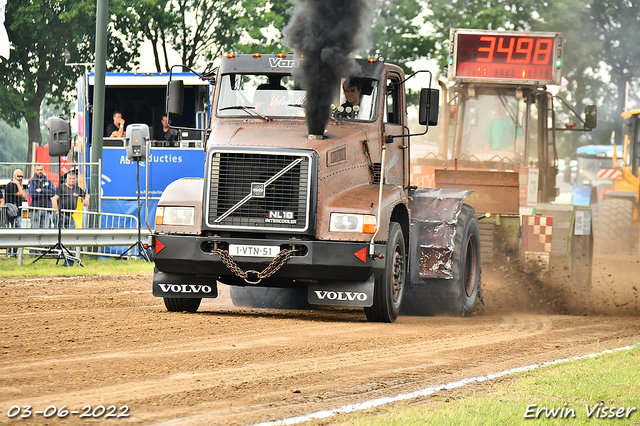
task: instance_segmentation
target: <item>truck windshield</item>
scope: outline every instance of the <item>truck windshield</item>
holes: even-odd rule
[[[476,97],[468,99],[465,105],[463,121],[460,138],[460,154],[471,160],[488,161],[501,161],[506,158],[511,162],[524,163],[524,135],[523,124],[526,111],[526,105],[523,99],[517,99],[512,96],[507,96],[500,94],[481,94]]]
[[[576,179],[576,185],[597,185],[599,180],[611,181],[611,179],[598,179],[598,170],[603,169],[612,169],[612,158],[608,157],[582,156],[578,156],[578,161]]]
[[[216,115],[224,117],[246,117],[250,116],[283,117],[304,117],[307,97],[306,92],[299,88],[291,75],[281,74],[225,74],[221,78],[218,94]],[[331,105],[332,116],[339,120],[371,120],[375,115],[375,109],[377,94],[377,81],[366,81],[366,88],[361,91],[360,104],[357,108],[347,108],[345,96],[339,85],[335,89],[334,101]]]

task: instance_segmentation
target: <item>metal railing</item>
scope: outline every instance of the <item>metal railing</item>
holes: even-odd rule
[[[61,242],[67,247],[99,248],[101,250],[83,251],[87,254],[103,256],[119,256],[138,240],[138,222],[136,217],[131,215],[72,210],[62,210],[61,213],[75,215],[76,228],[62,228],[61,235]],[[2,222],[2,218],[6,218],[6,206],[0,206],[0,235],[0,247],[7,248],[33,248],[38,250],[55,245],[58,241],[57,211],[49,208],[30,208],[28,212],[22,212],[22,227],[10,228],[6,221]],[[41,228],[37,227],[31,228],[29,215],[36,211],[44,211],[50,216],[44,219],[49,226]],[[140,230],[142,243],[147,241],[152,233],[144,226]],[[101,226],[85,226],[90,223],[103,225]],[[127,254],[134,255],[139,255],[136,250]]]
[[[61,243],[68,247],[74,247],[77,255],[118,256],[125,252],[129,256],[139,256],[138,246],[131,248],[138,240],[138,220],[134,215],[86,211],[78,211],[61,210],[65,213],[72,213],[76,228],[63,228],[61,232]],[[0,249],[4,249],[8,254],[18,248],[21,255],[24,249],[40,252],[58,243],[58,232],[56,218],[57,213],[54,209],[30,206],[21,210],[21,218],[17,227],[11,227],[7,215],[7,205],[0,205]],[[16,169],[21,169],[27,178],[37,163],[10,163],[0,162],[0,189],[4,189],[4,185],[11,180]],[[61,164],[63,171],[76,170],[88,179],[78,181],[79,186],[86,190],[87,186],[90,167],[97,167],[101,176],[101,163],[71,163],[67,162]],[[44,163],[46,175],[57,184],[60,171],[57,163]],[[140,228],[140,239],[143,244],[150,239],[151,231],[145,225]],[[34,223],[32,228],[32,218],[45,212],[43,226]],[[89,194],[92,199],[99,199],[99,191],[95,187]],[[22,180],[26,191],[29,178]]]

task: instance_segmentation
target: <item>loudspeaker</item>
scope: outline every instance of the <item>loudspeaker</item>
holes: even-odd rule
[[[71,127],[69,121],[56,117],[52,117],[47,120],[47,126],[49,130],[48,144],[49,146],[49,157],[55,157],[66,156],[70,150],[71,146]]]
[[[129,124],[126,129],[126,151],[128,160],[139,161],[146,161],[146,145],[150,137],[149,128],[147,124]]]

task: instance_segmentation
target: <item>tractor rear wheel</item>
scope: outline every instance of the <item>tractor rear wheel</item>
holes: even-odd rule
[[[596,243],[600,251],[610,253],[629,251],[632,243],[631,238],[633,234],[632,229],[633,203],[629,200],[621,198],[606,198],[600,202],[600,210],[597,223],[598,232],[596,232]]]

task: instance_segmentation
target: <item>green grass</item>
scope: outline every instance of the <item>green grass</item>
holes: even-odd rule
[[[141,259],[136,258],[120,260],[112,259],[99,259],[87,256],[82,257],[82,267],[66,267],[62,266],[63,262],[61,260],[56,266],[56,259],[44,258],[34,263],[35,258],[25,255],[23,259],[23,265],[19,265],[16,258],[7,259],[4,253],[0,257],[0,278],[23,277],[64,276],[89,275],[121,275],[145,273],[151,274],[153,271],[153,265]]]
[[[453,391],[443,391],[417,401],[411,401],[364,412],[338,416],[329,421],[313,422],[312,424],[340,424],[362,426],[419,426],[476,425],[481,426],[526,425],[594,425],[602,424],[629,425],[640,425],[640,350],[637,346],[633,349],[544,368],[470,386]],[[636,407],[628,418],[597,418],[596,412],[589,419],[585,405],[589,405],[590,412],[600,402],[609,407]],[[561,418],[546,418],[544,412],[537,418],[524,418],[527,406],[534,404],[533,413],[539,408],[546,407],[550,409],[565,408],[565,414],[570,407],[575,411],[575,417]]]

